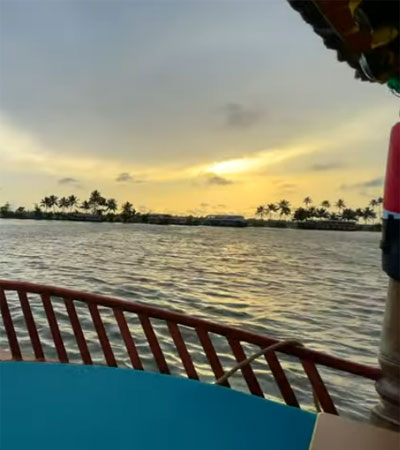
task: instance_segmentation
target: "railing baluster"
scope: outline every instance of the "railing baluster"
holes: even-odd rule
[[[196,331],[207,357],[216,378],[217,380],[224,375],[224,371],[222,367],[221,363],[215,350],[211,340],[206,329],[200,326],[196,327]],[[223,385],[228,387],[230,386],[227,380]]]
[[[0,308],[3,319],[3,321],[7,336],[12,357],[15,360],[22,360],[21,350],[20,349],[13,322],[9,309],[6,296],[4,290],[0,288]]]
[[[139,370],[143,370],[143,366],[141,361],[136,347],[125,317],[122,309],[118,308],[112,308],[116,319],[123,339],[131,361],[133,367]]]
[[[35,357],[38,360],[45,360],[44,354],[40,339],[33,316],[27,295],[25,291],[18,291],[18,295],[23,313],[24,317],[28,330],[32,346],[34,351]]]
[[[97,304],[89,303],[88,305],[89,309],[96,331],[99,338],[102,349],[108,366],[116,367],[117,365],[110,343],[103,323],[100,315],[98,309]]]
[[[157,338],[154,331],[148,316],[142,314],[138,314],[140,321],[154,357],[160,372],[161,373],[169,374],[170,372],[166,361]]]
[[[65,301],[66,308],[77,343],[81,356],[83,363],[88,365],[92,365],[92,361],[89,349],[79,320],[73,300],[70,298],[64,298],[64,303]]]
[[[199,379],[198,375],[192,361],[191,357],[178,326],[175,322],[167,321],[168,328],[182,362],[184,366],[186,372],[189,378],[194,379]]]
[[[250,364],[245,366],[241,369],[243,376],[246,382],[251,393],[261,397],[265,397],[258,381]],[[242,346],[238,340],[232,338],[228,338],[228,341],[234,355],[238,363],[246,359],[246,355],[245,354]]]
[[[322,408],[323,412],[338,415],[338,413],[331,397],[313,361],[306,359],[301,359],[301,362],[306,373],[309,379],[313,389],[314,393]]]
[[[63,298],[81,356],[84,364],[92,364],[92,359],[77,311],[75,303],[79,301],[88,306],[98,337],[93,339],[100,342],[107,364],[113,367],[117,365],[98,307],[106,307],[113,310],[122,337],[133,367],[137,369],[144,369],[126,318],[126,314],[138,314],[145,335],[160,372],[170,373],[168,366],[150,319],[162,320],[167,324],[170,334],[188,376],[195,379],[199,378],[186,344],[180,327],[184,326],[196,331],[206,357],[215,376],[220,379],[225,373],[211,338],[211,333],[227,339],[233,354],[238,362],[245,358],[243,343],[262,348],[278,343],[276,340],[247,331],[189,316],[119,299],[60,288],[29,283],[0,280],[0,309],[6,337],[4,344],[9,347],[12,359],[20,361],[23,357],[17,333],[18,329],[10,311],[11,301],[8,292],[18,294],[17,306],[21,308],[24,319],[18,326],[26,327],[36,360],[46,360],[44,353],[45,345],[39,334],[29,296],[31,294],[40,295],[42,300],[52,339],[50,346],[56,350],[59,362],[69,362],[68,356],[55,311],[53,297]],[[318,369],[320,365],[345,373],[375,381],[381,377],[380,368],[366,366],[331,356],[299,346],[283,349],[282,353],[298,358],[303,366],[305,374],[311,384],[316,401],[325,412],[337,414],[337,410]],[[266,353],[265,358],[285,402],[289,405],[299,407],[299,403],[276,353]],[[252,366],[242,368],[242,373],[252,394],[260,395],[261,387]],[[6,351],[8,357],[8,347]]]
[[[69,361],[62,338],[56,318],[52,304],[50,296],[46,293],[42,293],[41,296],[42,301],[47,318],[49,325],[58,356],[59,361],[63,363],[68,363]]]
[[[283,369],[275,352],[269,352],[264,356],[268,364],[276,382],[280,390],[282,396],[286,404],[292,406],[296,407],[300,407],[299,403]]]

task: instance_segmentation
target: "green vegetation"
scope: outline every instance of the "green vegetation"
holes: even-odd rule
[[[338,199],[334,204],[338,212],[330,211],[331,206],[331,202],[327,200],[322,201],[320,206],[312,206],[313,201],[308,195],[303,201],[305,207],[299,207],[292,212],[290,203],[286,200],[282,200],[277,203],[272,203],[258,206],[256,210],[255,215],[261,219],[268,215],[270,221],[278,211],[280,219],[291,217],[293,221],[297,222],[312,221],[334,221],[357,222],[362,219],[366,224],[381,216],[381,206],[383,202],[382,197],[377,198],[370,201],[369,205],[364,208],[360,208],[354,209],[346,207],[344,199]],[[377,214],[374,208],[379,208],[379,213]]]
[[[126,201],[119,209],[117,201],[113,198],[106,198],[97,190],[93,190],[88,199],[80,201],[75,195],[59,197],[53,194],[45,197],[35,204],[33,210],[27,210],[21,206],[13,210],[8,202],[0,207],[0,218],[7,218],[88,221],[100,222],[149,223],[164,224],[197,225],[207,224],[207,218],[190,216],[184,217],[165,214],[144,214],[136,211],[132,203]],[[278,202],[261,205],[256,208],[255,215],[258,219],[248,219],[247,224],[251,226],[263,226],[287,228],[352,230],[357,229],[380,229],[380,223],[376,223],[376,219],[381,216],[383,198],[372,199],[366,207],[353,209],[348,207],[342,198],[333,203],[327,200],[322,201],[320,205],[314,205],[311,197],[307,196],[303,201],[304,206],[293,209],[289,201],[284,199]],[[360,220],[365,222],[365,225],[359,225]],[[376,208],[379,212],[377,215]]]
[[[54,194],[43,198],[38,204],[35,204],[33,211],[26,211],[24,207],[18,207],[13,211],[8,203],[0,207],[0,217],[7,218],[21,218],[71,220],[106,221],[118,221],[129,222],[136,221],[140,222],[145,215],[136,212],[131,203],[127,202],[121,207],[121,214],[117,214],[118,208],[117,201],[113,198],[108,199],[102,196],[98,190],[94,190],[90,195],[88,199],[79,203],[79,199],[74,195],[65,196],[60,198]]]

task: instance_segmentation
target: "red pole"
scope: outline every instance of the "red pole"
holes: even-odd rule
[[[382,252],[382,268],[389,278],[389,282],[379,354],[379,361],[382,368],[382,378],[376,382],[376,389],[382,401],[372,410],[372,420],[375,424],[398,431],[400,431],[400,122],[392,128],[386,174],[384,198],[383,233],[381,244]]]

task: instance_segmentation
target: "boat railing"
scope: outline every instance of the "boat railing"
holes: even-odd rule
[[[204,373],[212,374],[212,381],[219,379],[234,365],[246,359],[251,353],[281,341],[262,335],[187,315],[121,299],[61,288],[23,282],[0,281],[0,308],[3,330],[0,323],[0,359],[25,360],[44,362],[77,363],[88,365],[103,364],[113,367],[121,366],[120,359],[124,361],[123,366],[144,371],[149,363],[161,373],[183,375],[196,380],[202,379]],[[337,407],[321,375],[321,368],[360,377],[375,382],[381,375],[380,369],[345,360],[306,348],[293,345],[265,354],[262,361],[254,362],[241,368],[241,381],[251,394],[263,397],[269,397],[269,389],[265,387],[265,379],[268,374],[281,398],[288,405],[300,407],[299,394],[293,386],[293,376],[305,378],[316,402],[325,413],[338,414]],[[296,361],[297,368],[288,370],[281,361],[286,357]],[[175,355],[172,361],[167,361],[166,353]],[[183,370],[177,371],[174,366],[180,366]],[[231,379],[224,384],[230,386]],[[92,349],[97,345],[97,353]]]

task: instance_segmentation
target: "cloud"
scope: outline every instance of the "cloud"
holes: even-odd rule
[[[310,166],[310,170],[315,171],[326,171],[338,169],[344,167],[344,163],[336,161],[338,162],[317,163],[315,163]]]
[[[124,182],[131,181],[133,180],[132,176],[128,173],[126,172],[122,172],[116,177],[115,181],[120,182]]]
[[[342,184],[339,189],[346,190],[362,189],[369,188],[382,187],[384,182],[384,177],[378,177],[366,181],[352,184]]]
[[[225,113],[226,117],[225,116],[227,125],[233,128],[246,128],[251,126],[257,122],[262,116],[262,112],[255,109],[249,109],[238,103],[231,102],[224,105],[223,109]]]
[[[78,183],[78,180],[74,178],[70,177],[65,177],[58,180],[58,183],[63,185],[66,184],[73,184]]]
[[[216,208],[225,209],[226,207],[226,205],[224,204],[218,204],[217,203]]]
[[[203,208],[208,208],[210,205],[207,203],[200,203],[200,207]]]
[[[279,189],[286,190],[294,190],[292,189],[296,188],[296,184],[290,183],[284,183],[279,185]]]
[[[142,183],[143,181],[143,180],[135,178],[133,176],[126,172],[122,172],[116,177],[115,181],[120,182],[127,182]]]
[[[214,174],[208,174],[206,177],[206,183],[210,185],[217,185],[221,186],[233,184],[234,182],[231,180],[221,176]]]

